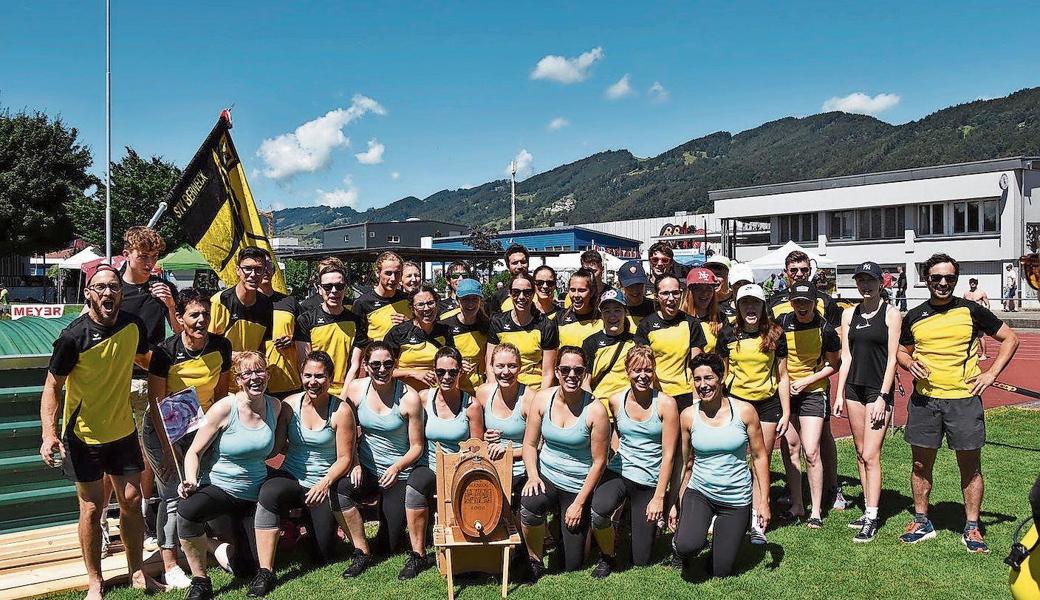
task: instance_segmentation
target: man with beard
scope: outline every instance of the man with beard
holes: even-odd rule
[[[101,530],[98,526],[106,503],[102,480],[107,475],[112,478],[120,508],[120,530],[133,587],[141,589],[155,589],[160,587],[142,571],[144,523],[141,507],[141,475],[144,465],[129,398],[130,382],[134,364],[147,367],[149,347],[146,328],[138,317],[121,311],[123,284],[119,272],[107,265],[101,265],[88,276],[84,293],[88,310],[66,327],[55,341],[41,400],[42,459],[49,466],[62,468],[66,477],[75,482],[80,509],[78,534],[88,579],[87,600],[98,600],[104,596],[101,566]],[[66,387],[62,433],[58,433],[59,392]]]
[[[506,249],[504,253],[506,266],[511,278],[520,273],[528,273],[529,267],[529,252],[523,245],[513,244]],[[487,300],[490,316],[510,311],[513,305],[508,286],[502,286]]]

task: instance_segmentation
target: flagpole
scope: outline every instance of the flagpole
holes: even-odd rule
[[[515,177],[517,170],[515,160],[510,162],[511,186],[511,231],[516,231],[516,215],[515,198],[516,200],[515,191]]]
[[[112,235],[111,190],[111,68],[111,53],[110,49],[111,37],[111,0],[106,0],[106,166],[105,173],[106,177],[105,200],[105,251],[106,257],[110,264],[112,259],[112,249],[111,245]]]

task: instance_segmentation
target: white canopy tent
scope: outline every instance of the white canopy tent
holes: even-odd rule
[[[837,262],[833,260],[808,251],[803,248],[793,241],[789,241],[783,246],[763,256],[746,263],[752,269],[756,282],[761,282],[768,278],[771,274],[783,271],[785,267],[785,258],[791,252],[797,250],[804,252],[808,255],[813,270],[809,277],[814,277],[819,269],[837,269]]]
[[[553,257],[551,256],[544,259],[546,264],[554,269],[558,275],[558,281],[565,285],[567,279],[570,275],[581,267],[580,252],[568,253]],[[600,252],[603,258],[605,271],[604,275],[607,280],[616,279],[616,273],[627,260],[622,259],[605,252]],[[532,273],[540,263],[537,259],[532,260],[531,269]],[[613,273],[613,278],[609,276]]]
[[[73,270],[77,270],[81,269],[83,264],[101,258],[101,256],[93,251],[92,247],[87,247],[79,252],[59,262],[57,266],[61,269]]]

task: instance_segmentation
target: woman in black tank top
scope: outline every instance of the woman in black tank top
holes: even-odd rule
[[[863,298],[862,303],[844,310],[840,332],[842,345],[838,384],[833,409],[834,417],[840,417],[844,411],[848,416],[857,454],[857,464],[864,493],[865,514],[849,526],[860,531],[853,540],[857,542],[869,542],[874,538],[880,526],[878,511],[882,479],[880,454],[891,412],[897,353],[902,319],[900,313],[889,306],[881,297],[881,269],[875,262],[865,262],[858,267],[854,275],[857,287]]]

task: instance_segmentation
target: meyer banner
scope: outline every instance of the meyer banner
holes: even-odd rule
[[[231,286],[237,284],[236,261],[238,252],[244,247],[253,246],[266,250],[274,260],[275,272],[272,284],[275,289],[283,293],[287,292],[283,274],[278,266],[246,179],[244,168],[230,136],[231,123],[229,110],[224,110],[211,132],[186,168],[166,199],[171,211],[181,222],[190,242],[204,257],[225,284]]]

